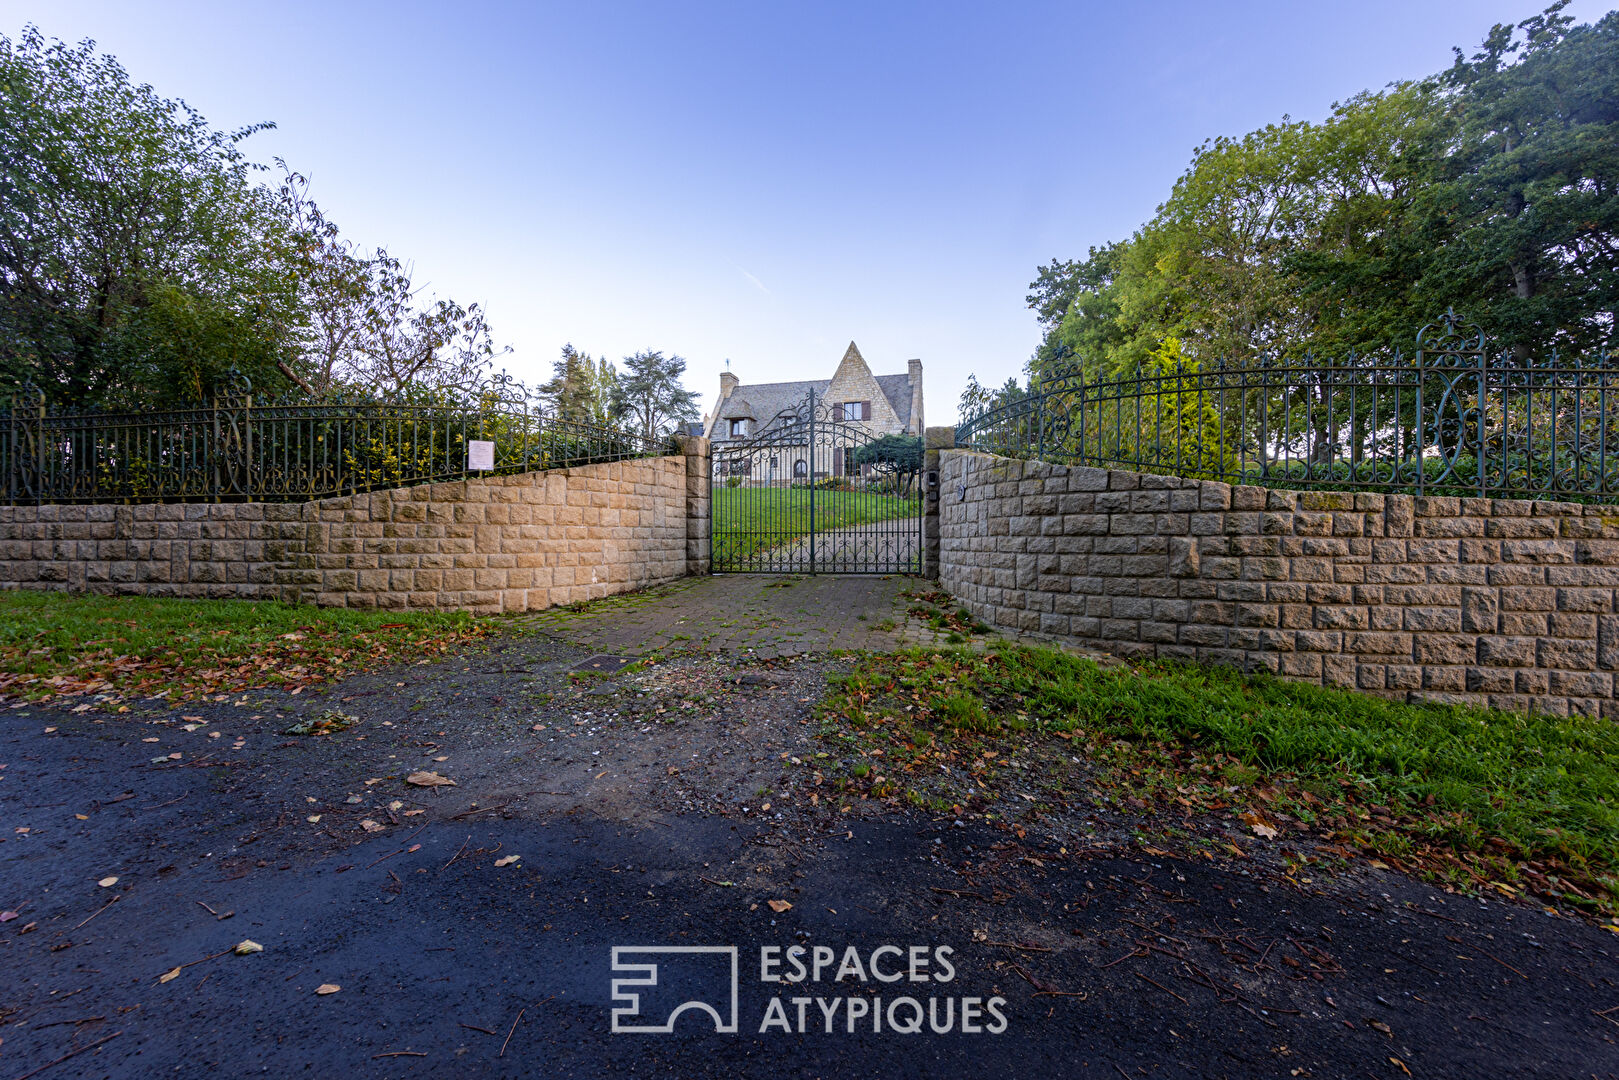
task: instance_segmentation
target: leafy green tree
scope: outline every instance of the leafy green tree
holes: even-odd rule
[[[1577,26],[1562,12],[1569,0],[1561,0],[1516,26],[1495,25],[1479,52],[1466,59],[1458,49],[1455,64],[1441,79],[1455,122],[1435,164],[1435,181],[1424,194],[1419,210],[1430,232],[1445,235],[1416,285],[1419,291],[1436,302],[1448,295],[1492,336],[1514,345],[1521,359],[1552,346],[1586,349],[1614,343],[1614,311],[1619,308],[1619,11],[1593,25]]]
[[[652,440],[671,433],[677,424],[698,420],[697,394],[682,385],[687,362],[678,355],[665,356],[660,351],[644,350],[624,359],[625,371],[620,374],[612,391],[613,410],[615,418],[626,422],[645,439]]]
[[[1046,334],[1027,370],[1036,379],[1049,377],[1062,347],[1073,351],[1088,379],[1138,373],[1170,338],[1197,364],[1316,354],[1377,356],[1410,349],[1417,328],[1452,306],[1520,355],[1613,345],[1619,298],[1619,12],[1588,26],[1573,26],[1560,0],[1538,16],[1492,29],[1479,52],[1432,77],[1354,96],[1320,124],[1284,120],[1238,138],[1217,138],[1202,146],[1153,218],[1125,242],[1092,249],[1086,260],[1043,265],[1028,298]]]
[[[287,231],[270,190],[249,180],[253,169],[238,145],[264,124],[229,133],[216,131],[182,101],[162,98],[149,86],[133,84],[116,60],[96,53],[92,41],[73,46],[48,41],[31,25],[15,40],[0,35],[0,376],[13,383],[32,378],[58,403],[135,406],[195,396],[234,363],[265,388],[288,385],[275,361],[288,357],[297,313],[296,288],[285,263]]]
[[[908,493],[914,480],[922,469],[924,457],[924,440],[914,436],[890,433],[872,442],[850,450],[847,462],[852,469],[869,465],[880,475],[893,476],[896,492]]]
[[[0,384],[37,383],[55,405],[147,409],[190,403],[209,395],[222,375],[233,368],[249,376],[261,401],[294,390],[317,399],[345,389],[390,398],[422,391],[465,401],[475,398],[500,351],[480,305],[421,296],[409,265],[385,250],[358,253],[309,197],[307,180],[288,169],[274,188],[254,178],[263,169],[244,158],[239,144],[267,124],[221,133],[182,101],[162,97],[86,41],[74,46],[46,39],[31,25],[15,40],[0,36]]]

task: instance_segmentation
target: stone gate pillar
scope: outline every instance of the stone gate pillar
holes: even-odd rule
[[[922,559],[922,574],[925,579],[938,580],[940,573],[940,450],[955,447],[955,429],[951,427],[927,427],[925,433],[922,485],[923,512],[922,533],[923,552]]]
[[[686,473],[686,575],[708,575],[711,570],[710,440],[699,436],[679,435],[677,441],[685,460]]]

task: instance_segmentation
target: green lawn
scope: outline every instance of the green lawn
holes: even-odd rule
[[[986,747],[1051,740],[1099,769],[1090,784],[1108,799],[1140,799],[1165,814],[1225,813],[1246,830],[1278,829],[1281,843],[1301,833],[1444,878],[1543,895],[1613,913],[1619,901],[1619,726],[1602,719],[1538,717],[1475,709],[1409,705],[1366,695],[1214,669],[1170,664],[1104,667],[1055,650],[1005,645],[986,654],[918,652],[866,659],[828,705],[871,739],[888,742],[887,763],[939,756],[969,762]]]
[[[485,624],[461,613],[368,611],[229,600],[191,600],[13,591],[0,592],[0,695],[31,698],[104,694],[136,696],[164,693],[174,701],[271,685],[297,685],[317,682],[380,663],[421,658],[486,634]]]
[[[728,487],[718,484],[713,488],[712,525],[716,551],[723,551],[726,559],[745,560],[758,553],[810,534],[810,490],[772,487]],[[815,533],[920,515],[920,499],[868,493],[821,490],[815,492]]]

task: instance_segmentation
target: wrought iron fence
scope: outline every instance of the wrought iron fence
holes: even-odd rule
[[[1285,488],[1317,488],[1595,502],[1619,501],[1619,365],[1612,356],[1523,358],[1489,349],[1481,332],[1449,313],[1417,334],[1414,355],[1206,365],[1169,361],[1128,378],[1089,382],[1073,367],[967,419],[956,430],[956,445],[1002,455]]]
[[[195,408],[147,413],[62,412],[48,408],[44,394],[30,384],[0,416],[0,471],[5,483],[5,504],[209,501],[301,501],[411,484],[619,460],[659,453],[658,441],[616,428],[559,419],[529,408],[527,400],[498,387],[469,402],[438,400],[399,404],[359,401],[325,404],[254,404],[248,379],[235,374],[209,403]],[[493,456],[487,463],[470,461],[472,442],[493,442]]]

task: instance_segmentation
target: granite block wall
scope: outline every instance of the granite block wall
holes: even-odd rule
[[[482,613],[531,610],[624,592],[707,570],[692,564],[704,547],[692,544],[692,516],[707,524],[707,488],[690,480],[695,470],[706,478],[706,442],[697,439],[686,454],[400,488],[304,503],[258,503],[0,506],[0,587],[217,598],[273,599],[351,607],[464,609]]]
[[[1517,711],[1619,716],[1614,675],[1619,662],[1619,508],[1548,502],[1285,491],[1120,471],[1013,460],[959,450],[941,452],[939,580],[981,619],[997,626],[1130,656],[1181,658],[1271,671],[1286,677],[1416,701],[1463,702]]]

